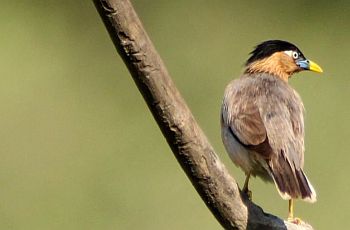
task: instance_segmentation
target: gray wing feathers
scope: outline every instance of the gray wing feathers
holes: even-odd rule
[[[243,144],[252,146],[261,144],[267,139],[273,151],[269,154],[263,153],[265,156],[270,154],[279,155],[282,149],[286,157],[297,169],[303,167],[304,139],[303,105],[299,96],[293,89],[284,82],[271,76],[267,75],[258,77],[243,77],[230,83],[226,90],[223,105],[223,120],[231,129],[237,137]]]
[[[239,80],[237,80],[237,84],[230,84],[226,90],[224,99],[223,104],[223,112],[222,112],[224,123],[230,127],[237,137],[243,144],[248,145],[257,145],[263,142],[266,138],[266,131],[262,120],[261,120],[258,107],[255,104],[255,98],[250,97],[249,94],[244,94],[242,88],[240,87]]]
[[[297,106],[292,101],[297,99],[295,94],[291,94],[289,98],[279,98],[272,94],[260,97],[257,101],[257,105],[259,108],[260,116],[264,124],[266,130],[269,143],[275,154],[281,154],[281,150],[288,160],[295,168],[299,169],[303,167],[304,141],[304,132],[302,104],[301,101],[294,101],[302,107],[298,108],[292,108]]]

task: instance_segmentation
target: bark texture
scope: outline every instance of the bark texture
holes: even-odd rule
[[[171,79],[164,64],[143,27],[129,0],[94,0],[95,6],[100,15],[119,54],[122,58],[160,128],[175,156],[195,188],[207,206],[222,226],[226,229],[287,229],[291,230],[300,229],[313,229],[309,224],[296,225],[286,222],[273,215],[264,213],[262,209],[251,202],[240,191],[234,178],[230,176],[226,168],[220,160],[201,129],[198,125],[188,107]]]

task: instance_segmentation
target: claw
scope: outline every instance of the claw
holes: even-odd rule
[[[248,190],[246,191],[244,191],[246,195],[247,195],[249,200],[252,201],[252,191]]]
[[[300,218],[296,217],[295,218],[291,217],[290,218],[289,216],[287,221],[297,225],[301,225],[303,222]]]

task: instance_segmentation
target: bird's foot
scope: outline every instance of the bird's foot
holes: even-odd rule
[[[252,200],[252,191],[248,189],[243,189],[242,192],[247,195],[248,198],[251,202]]]
[[[287,221],[297,225],[301,225],[303,222],[300,218],[296,217],[288,217]]]

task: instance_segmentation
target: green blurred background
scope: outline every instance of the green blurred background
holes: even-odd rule
[[[129,74],[117,53],[91,1],[38,1],[1,1],[0,16],[0,128],[0,229],[211,229],[222,229],[199,197],[174,158]],[[350,1],[202,1],[134,0],[134,5],[156,47],[164,60],[175,82],[223,161],[240,184],[244,181],[243,173],[231,163],[221,143],[219,121],[219,113],[224,87],[231,79],[240,76],[243,64],[255,44],[268,39],[285,39],[298,45],[305,55],[323,67],[324,75],[306,72],[296,75],[290,82],[302,96],[307,111],[306,122],[306,172],[318,193],[318,202],[314,204],[296,202],[296,214],[312,224],[317,229],[347,229],[350,207],[349,164],[350,115],[349,111],[350,85],[349,67],[350,13]],[[266,210],[283,218],[287,216],[287,202],[280,198],[274,186],[256,179],[251,181],[255,202]]]

